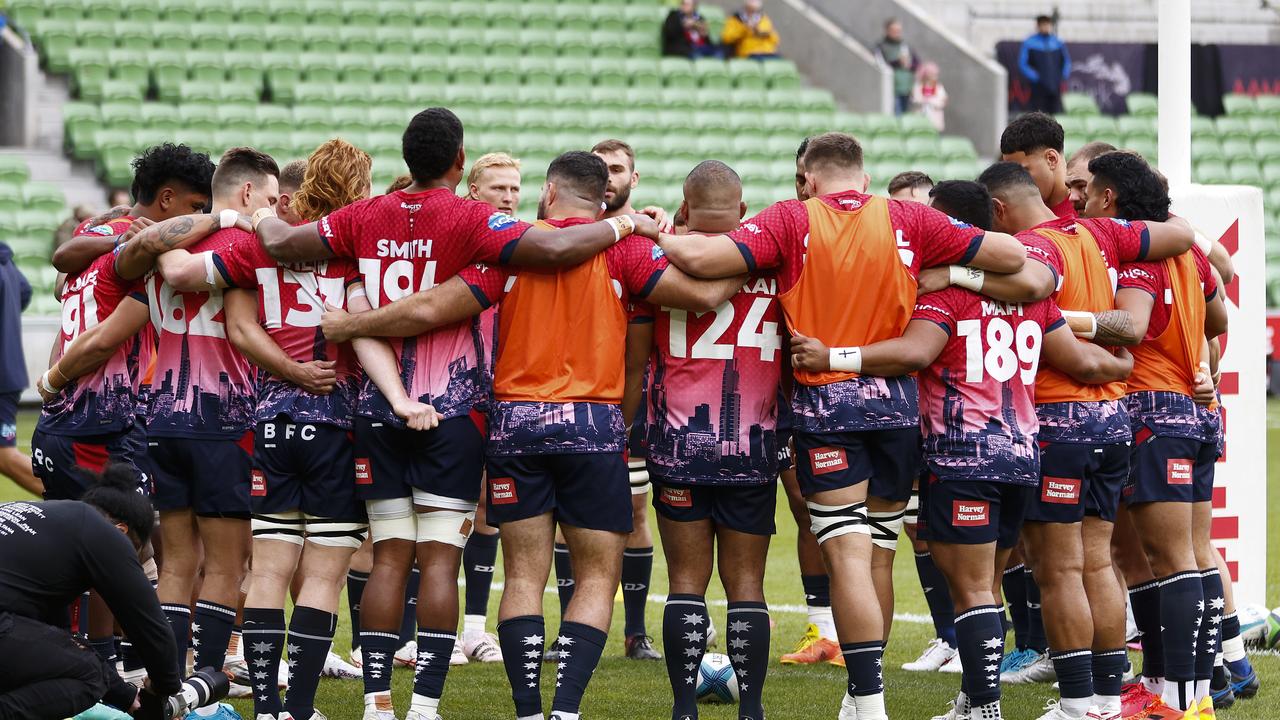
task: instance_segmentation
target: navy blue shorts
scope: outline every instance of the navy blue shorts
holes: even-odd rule
[[[939,481],[936,476],[931,476],[920,484],[920,507],[917,535],[919,539],[958,544],[974,545],[995,542],[998,548],[1006,549],[1016,546],[1027,507],[1037,492],[1036,488],[999,482],[962,480]]]
[[[0,393],[0,448],[11,447],[16,447],[17,441],[17,427],[16,422],[18,405],[21,393],[16,391],[8,393]]]
[[[627,465],[621,453],[580,453],[572,454],[506,456],[490,456],[487,461],[487,522],[495,526],[552,512],[556,521],[571,527],[625,533],[633,531],[631,493]]]
[[[154,504],[159,511],[192,509],[197,515],[244,519],[250,518],[251,505],[249,494],[254,438],[250,430],[238,439],[196,439],[169,437],[148,437],[148,460],[154,474]]]
[[[906,501],[910,496],[913,482],[922,465],[921,435],[918,427],[883,430],[822,434],[813,434],[796,431],[794,435],[798,484],[803,496],[809,497],[819,492],[844,488],[869,480],[868,495],[895,502]]]
[[[352,436],[350,431],[332,425],[295,423],[282,414],[276,420],[257,423],[254,435],[254,464],[250,493],[253,513],[258,514],[273,514],[297,511],[318,518],[362,523],[365,518],[364,504],[356,498]]]
[[[1130,446],[1128,442],[1108,444],[1062,443],[1047,441],[1041,443],[1041,482],[1037,495],[1028,508],[1026,518],[1027,522],[1068,523],[1081,522],[1085,515],[1095,516],[1105,521],[1114,522],[1119,505],[1121,491],[1129,475]]]
[[[716,526],[747,534],[772,536],[776,531],[775,514],[777,495],[777,482],[755,485],[714,486],[708,485],[693,485],[671,482],[655,477],[652,503],[657,513],[664,518],[677,522],[696,522],[710,519]]]
[[[139,493],[148,494],[149,486],[148,479],[133,463],[129,445],[126,440],[128,432],[89,436],[68,436],[51,434],[36,429],[32,438],[32,468],[34,475],[44,483],[46,500],[76,500],[88,489],[94,474],[99,473],[110,463],[125,464],[134,469],[137,476]]]
[[[1129,477],[1122,491],[1122,500],[1129,504],[1152,502],[1204,502],[1212,499],[1213,470],[1217,452],[1216,444],[1189,438],[1141,433],[1135,437]]]
[[[478,502],[482,484],[484,436],[482,415],[474,414],[446,419],[433,430],[419,431],[391,426],[381,421],[359,416],[355,417],[355,479],[357,496],[361,501],[415,497],[432,506],[454,507]]]
[[[140,416],[136,416],[132,427],[127,434],[124,441],[128,452],[134,466],[145,476],[148,496],[155,494],[152,479],[154,475],[154,471],[149,463],[147,453],[147,437],[145,419]]]

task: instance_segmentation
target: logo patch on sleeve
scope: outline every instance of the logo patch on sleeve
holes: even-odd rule
[[[684,488],[675,488],[663,487],[661,495],[661,502],[669,506],[674,507],[688,508],[693,506],[691,490]]]
[[[810,448],[809,452],[812,472],[816,475],[826,474],[848,469],[848,464],[845,450],[831,447]]]
[[[1079,503],[1080,499],[1082,481],[1079,479],[1044,476],[1041,487],[1042,491],[1041,501],[1047,503],[1074,505]]]
[[[355,458],[355,480],[357,485],[373,485],[371,463],[369,458]]]
[[[504,213],[495,213],[487,219],[487,225],[489,229],[496,232],[503,230],[516,224],[518,220],[511,216]]]
[[[493,504],[516,504],[518,500],[513,478],[489,478],[490,492],[490,502]]]
[[[255,469],[251,473],[251,496],[256,497],[265,497],[267,494],[265,475],[259,470]]]
[[[953,512],[952,525],[958,527],[978,527],[990,525],[989,501],[953,500]]]
[[[1174,459],[1172,458],[1167,460],[1167,484],[1172,485],[1188,485],[1192,483],[1193,479],[1193,462],[1189,459]]]

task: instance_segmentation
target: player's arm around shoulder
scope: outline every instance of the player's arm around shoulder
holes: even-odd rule
[[[741,289],[749,277],[743,274],[721,279],[705,280],[692,277],[674,265],[667,267],[645,299],[656,305],[698,312],[706,312],[714,309],[727,301]]]
[[[1047,327],[1043,338],[1042,357],[1045,362],[1080,382],[1088,384],[1100,384],[1124,380],[1129,376],[1133,366],[1133,356],[1122,347],[1109,349],[1078,339],[1065,322],[1055,322]]]
[[[62,355],[50,368],[36,386],[45,402],[50,401],[67,383],[96,369],[109,359],[118,349],[138,333],[150,320],[148,305],[131,296],[124,298],[106,319],[82,333],[66,347]]]
[[[344,342],[360,337],[413,337],[442,326],[454,323],[477,315],[487,307],[477,297],[471,285],[456,275],[439,285],[423,292],[418,292],[366,312],[357,312],[353,306],[349,312],[328,305],[321,321],[321,326],[327,339],[334,342]]]

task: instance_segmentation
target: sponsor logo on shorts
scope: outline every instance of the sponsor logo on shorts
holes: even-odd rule
[[[1193,462],[1189,459],[1167,459],[1167,483],[1170,485],[1188,485],[1192,483],[1193,479]]]
[[[371,463],[369,458],[355,458],[355,480],[357,485],[372,485],[373,483]]]
[[[1082,481],[1079,479],[1044,476],[1041,486],[1042,490],[1041,501],[1047,503],[1075,505],[1079,503]]]
[[[16,424],[0,424],[0,439],[8,442],[16,440],[17,432],[17,428]]]
[[[693,506],[691,490],[684,488],[669,488],[663,487],[661,495],[661,502],[672,507],[681,507],[688,508]]]
[[[256,497],[264,497],[267,495],[266,480],[264,475],[261,471],[254,469],[251,473],[251,496]]]
[[[990,519],[990,505],[989,501],[953,500],[953,512],[952,525],[958,527],[976,527],[989,525]]]
[[[518,500],[513,478],[489,478],[490,490],[490,504],[516,504]]]
[[[848,469],[848,465],[845,450],[831,447],[820,447],[809,450],[812,472],[819,475]]]

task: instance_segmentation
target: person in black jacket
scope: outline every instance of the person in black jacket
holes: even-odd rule
[[[723,58],[722,51],[711,39],[707,22],[698,10],[696,0],[682,0],[679,7],[671,10],[663,25],[662,33],[663,55],[689,58],[708,57]]]
[[[67,608],[90,588],[100,593],[142,659],[150,679],[148,692],[164,698],[180,691],[180,663],[173,637],[156,595],[141,566],[138,553],[148,544],[154,516],[149,500],[136,492],[135,478],[126,466],[108,466],[100,480],[77,501],[15,502],[0,504],[0,720],[55,720],[70,717],[102,701],[127,712],[139,703],[138,690],[120,679],[94,651],[67,631]]]
[[[22,347],[21,314],[31,302],[32,289],[28,281],[13,262],[13,252],[7,244],[0,242],[0,475],[7,476],[25,490],[36,495],[43,494],[43,486],[33,475],[30,458],[16,448],[17,433],[16,418],[19,396],[29,383]]]

